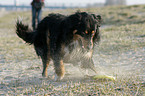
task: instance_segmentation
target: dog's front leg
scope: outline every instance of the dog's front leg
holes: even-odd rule
[[[57,58],[56,57],[54,61],[55,73],[55,81],[59,81],[59,80],[63,79],[65,72],[64,63],[63,65],[63,60]]]
[[[83,58],[85,59],[81,60],[81,68],[84,68],[85,70],[90,69],[95,73],[97,73],[96,69],[95,68],[94,63],[92,59],[93,58]],[[86,70],[86,72],[87,72],[87,71]]]

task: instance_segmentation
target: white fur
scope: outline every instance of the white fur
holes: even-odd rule
[[[64,59],[71,61],[78,59],[79,61],[80,57],[85,56],[83,57],[90,58],[92,55],[92,51],[87,52],[83,53],[82,50],[81,46],[79,45],[78,41],[75,41],[69,44],[69,45],[64,48],[65,56],[64,54]],[[74,46],[74,48],[70,54],[69,47],[70,46]]]
[[[92,56],[92,52],[90,51],[86,53],[85,56],[86,57],[91,57]]]
[[[78,53],[80,50],[78,41],[73,41],[73,42],[69,44],[69,45],[64,48],[65,56],[63,57],[65,57],[69,56],[74,57],[74,55],[78,54]],[[73,54],[70,54],[69,50],[69,46],[74,46],[74,49],[71,53]]]
[[[64,76],[60,77],[62,76],[57,76],[56,72],[55,75],[54,81],[58,81],[62,80]]]

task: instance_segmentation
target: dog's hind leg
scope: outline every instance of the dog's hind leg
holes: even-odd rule
[[[47,69],[49,65],[50,59],[50,54],[46,49],[48,48],[35,47],[35,48],[37,55],[41,57],[43,66],[43,70],[42,75],[43,77],[47,77]]]
[[[59,81],[59,80],[63,79],[65,71],[64,64],[63,65],[63,60],[54,60],[55,74],[56,72],[55,77],[55,81]]]

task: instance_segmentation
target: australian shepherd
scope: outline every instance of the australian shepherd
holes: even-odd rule
[[[18,20],[16,26],[16,32],[19,37],[23,39],[26,43],[33,44],[37,55],[41,57],[43,65],[43,69],[42,76],[46,77],[47,75],[47,67],[49,66],[50,60],[53,60],[55,72],[55,80],[59,80],[63,79],[65,72],[64,63],[72,63],[73,65],[77,65],[80,61],[81,63],[81,68],[90,69],[95,72],[97,72],[96,71],[92,58],[94,47],[100,40],[100,36],[99,29],[102,19],[100,15],[91,14],[84,12],[75,12],[77,13],[67,16],[66,16],[59,14],[50,14],[41,21],[38,25],[36,30],[34,31],[27,27],[29,26],[24,24],[23,25],[22,21]]]

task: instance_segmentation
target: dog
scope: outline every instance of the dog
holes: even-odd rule
[[[64,63],[71,63],[74,65],[78,65],[79,62],[81,62],[81,68],[88,69],[90,69],[96,73],[97,72],[95,68],[94,63],[92,59],[93,52],[95,44],[99,45],[98,44],[100,40],[100,35],[99,28],[101,24],[102,19],[100,15],[90,14],[86,12],[77,12],[71,15],[67,16],[66,16],[59,14],[50,14],[43,19],[38,25],[36,30],[34,31],[29,28],[28,25],[23,24],[21,20],[17,20],[16,25],[16,34],[27,43],[31,45],[33,44],[36,52],[39,57],[41,57],[43,65],[43,69],[42,76],[46,77],[47,75],[47,69],[49,65],[50,60],[53,60],[55,72],[55,81],[57,81],[63,79],[65,72]]]

